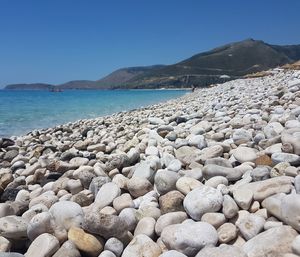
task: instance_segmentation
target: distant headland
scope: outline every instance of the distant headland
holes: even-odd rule
[[[132,67],[120,69],[115,71],[103,78],[95,81],[83,80],[70,81],[66,83],[58,85],[53,85],[41,83],[25,84],[14,84],[8,85],[3,89],[10,90],[39,90],[58,91],[72,89],[140,89],[173,88],[201,87],[216,83],[220,83],[234,79],[240,78],[248,74],[258,72],[297,61],[300,59],[300,45],[291,45],[281,46],[268,44],[260,40],[246,39],[246,40],[225,45],[214,49],[210,51],[197,54],[189,58],[175,64],[169,65],[158,65],[139,67]]]

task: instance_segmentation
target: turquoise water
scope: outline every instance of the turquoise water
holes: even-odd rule
[[[79,90],[72,90],[56,93],[45,91],[10,91],[0,90],[0,137],[6,137],[14,135],[22,135],[32,130],[51,127],[80,119],[84,119],[93,118],[119,112],[146,106],[181,96],[188,92],[181,90],[117,90],[113,91],[109,90],[102,91],[98,90],[89,90],[85,91]]]

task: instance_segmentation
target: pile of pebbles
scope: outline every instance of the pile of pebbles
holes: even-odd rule
[[[145,108],[94,119],[79,121],[43,130],[36,130],[24,136],[0,140],[0,257],[121,257],[202,257],[206,256],[227,257],[300,256],[300,71],[273,69],[268,77],[241,79],[197,90],[180,98]]]

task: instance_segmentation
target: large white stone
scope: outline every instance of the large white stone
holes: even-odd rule
[[[169,250],[175,250],[180,252],[188,256],[193,256],[197,254],[201,249],[207,246],[213,246],[217,244],[218,240],[218,235],[216,229],[211,225],[205,222],[195,222],[192,220],[187,220],[182,223],[168,226],[162,230],[161,238],[163,242]]]
[[[95,204],[99,209],[103,208],[112,204],[113,200],[119,196],[120,196],[121,192],[121,189],[115,183],[111,182],[104,184],[100,189],[95,199]]]
[[[51,257],[59,248],[59,242],[57,238],[50,234],[44,233],[39,236],[32,242],[27,251],[25,255],[25,257]]]
[[[49,209],[49,210],[55,221],[55,223],[61,227],[65,228],[67,230],[71,227],[81,227],[83,223],[84,219],[84,214],[82,209],[80,205],[74,202],[68,201],[61,201],[56,203]]]
[[[293,241],[298,234],[296,231],[289,226],[279,226],[281,227],[272,228],[259,234],[248,241],[244,244],[242,248],[245,253],[250,257],[264,257],[268,256],[277,257],[282,257],[286,253],[292,253],[292,245]]]
[[[183,204],[186,211],[194,220],[200,220],[203,214],[210,212],[216,212],[220,210],[222,206],[223,199],[223,195],[220,192],[220,191],[214,188],[206,186],[203,186],[199,188],[196,188],[187,194],[184,200]]]
[[[147,236],[143,234],[141,234],[134,237],[124,250],[122,257],[144,257],[142,256],[149,257],[153,257],[158,256],[161,254],[161,250],[159,246]]]

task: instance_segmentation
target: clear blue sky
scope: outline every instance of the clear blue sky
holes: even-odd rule
[[[229,42],[242,40],[250,37],[275,44],[300,44],[300,21],[299,17],[300,5],[300,0],[190,0],[57,0],[0,0],[0,87],[10,83],[33,82],[41,82],[57,84],[76,79],[87,79],[96,80],[116,69],[121,67],[157,64],[171,64],[195,54]]]

